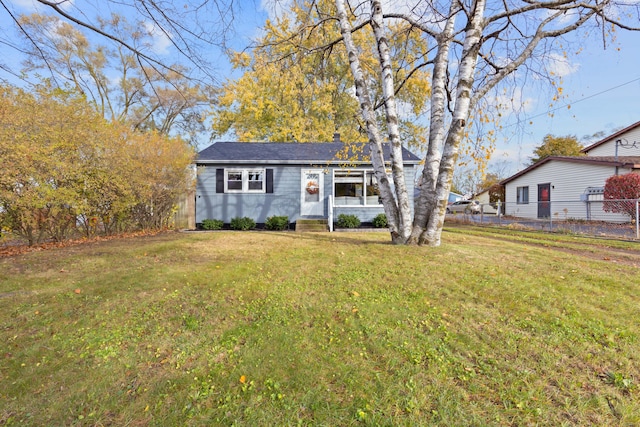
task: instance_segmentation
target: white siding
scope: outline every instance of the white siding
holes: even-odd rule
[[[616,145],[616,141],[619,140],[625,145],[631,145],[635,142],[635,147],[618,146],[618,156],[640,156],[640,127],[637,127],[598,146],[585,153],[589,156],[615,156]]]
[[[483,192],[476,195],[475,199],[479,201],[482,204],[486,204],[490,203],[490,196],[488,191],[483,191]]]
[[[603,187],[607,178],[615,174],[615,168],[611,166],[606,166],[577,163],[556,160],[552,160],[507,183],[505,187],[506,199],[505,214],[513,216],[527,218],[538,218],[538,185],[548,183],[552,186],[550,191],[551,209],[551,215],[553,219],[587,219],[587,212],[586,203],[580,203],[581,197],[587,187]],[[529,204],[517,204],[517,187],[529,186]],[[622,221],[629,218],[618,215],[609,215],[608,219],[612,221]],[[628,173],[630,170],[619,170],[619,173]]]

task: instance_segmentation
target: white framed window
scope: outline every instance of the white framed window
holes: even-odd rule
[[[381,204],[379,196],[379,190],[373,170],[334,170],[334,204],[339,206],[344,205],[351,206],[355,205],[364,206],[378,206]]]
[[[521,187],[517,187],[517,204],[528,204],[529,202],[529,187],[527,186],[523,186]]]
[[[248,170],[247,173],[247,182],[248,184],[247,191],[255,191],[264,192],[264,181],[265,183],[264,174],[265,176],[264,170]]]
[[[239,192],[246,193],[265,193],[265,169],[225,169],[224,184],[224,193],[230,193]]]

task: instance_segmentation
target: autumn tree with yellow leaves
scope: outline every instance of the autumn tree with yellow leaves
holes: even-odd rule
[[[309,1],[293,1],[288,13],[272,21],[267,21],[262,36],[248,52],[235,52],[230,56],[234,68],[243,74],[223,85],[212,119],[214,136],[219,137],[229,133],[235,139],[242,141],[279,141],[322,142],[331,141],[336,131],[344,142],[367,141],[366,127],[360,115],[359,104],[351,77],[347,53],[343,45],[334,43],[340,37],[339,28],[308,25],[311,13],[313,19],[322,20],[332,17],[334,6],[331,0],[314,1],[314,7],[309,11]],[[407,25],[400,23],[389,28],[395,36],[391,39],[391,57],[397,70],[396,77],[402,84],[397,93],[398,101],[402,104],[403,114],[400,120],[401,133],[410,146],[419,146],[425,143],[426,128],[419,119],[424,115],[428,107],[429,86],[428,73],[411,66],[422,59],[427,47],[425,41]],[[371,34],[360,33],[356,36],[363,49],[364,65],[369,81],[376,81],[375,40]],[[375,87],[377,103],[382,106],[382,87]],[[384,116],[381,112],[379,124],[385,126]]]
[[[34,244],[46,240],[62,241],[81,232],[85,236],[143,229],[159,229],[170,224],[174,207],[178,198],[185,193],[191,184],[188,166],[193,160],[194,150],[184,141],[154,132],[139,133],[122,124],[105,120],[82,95],[73,92],[41,86],[30,92],[10,86],[0,86],[0,157],[3,163],[0,173],[0,225]]]
[[[581,151],[585,148],[577,139],[577,137],[572,135],[562,136],[555,136],[548,133],[543,139],[542,143],[534,149],[531,159],[531,164],[534,164],[550,156],[581,156],[586,155]]]

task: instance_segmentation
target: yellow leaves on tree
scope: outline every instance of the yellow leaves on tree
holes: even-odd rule
[[[305,142],[332,141],[334,132],[340,133],[342,141],[357,142],[369,140],[360,118],[359,103],[355,96],[354,86],[344,45],[336,42],[340,39],[339,28],[329,26],[321,27],[308,25],[310,12],[318,17],[335,15],[333,0],[320,0],[311,11],[303,1],[293,1],[291,13],[265,24],[264,36],[256,42],[256,47],[249,53],[231,53],[231,62],[242,74],[239,78],[227,82],[222,89],[213,116],[214,136],[220,137],[232,132],[236,139],[243,141],[298,141]],[[424,60],[425,44],[417,32],[412,32],[405,26],[399,25],[393,29],[398,36],[390,39],[394,64],[398,70],[398,101],[402,103],[405,113],[401,126],[410,145],[423,144],[427,131],[416,118],[424,113],[430,92],[428,74],[415,65]],[[362,55],[363,68],[370,74],[372,83],[377,81],[376,45],[372,35],[359,32],[353,35],[370,51]],[[374,88],[380,106],[381,88]]]
[[[81,95],[41,86],[31,93],[4,85],[0,89],[0,156],[4,166],[0,169],[0,220],[4,226],[23,236],[32,244],[44,239],[63,240],[76,231],[79,225],[87,235],[99,232],[107,234],[111,232],[166,225],[176,198],[188,188],[187,168],[192,159],[193,150],[181,140],[167,137],[155,132],[142,133],[132,131],[124,125],[107,122]]]
[[[571,135],[563,136],[556,136],[549,134],[543,138],[542,144],[536,147],[533,152],[534,156],[531,158],[532,164],[536,163],[550,156],[581,156],[585,154],[581,151],[584,147],[579,143],[576,137]]]

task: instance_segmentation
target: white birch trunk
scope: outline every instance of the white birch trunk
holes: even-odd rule
[[[448,18],[439,39],[437,53],[435,59],[432,80],[431,111],[428,148],[421,180],[422,184],[418,198],[414,202],[414,221],[410,243],[418,244],[427,237],[422,235],[427,227],[428,221],[436,206],[441,210],[445,210],[449,194],[439,195],[435,192],[442,154],[441,149],[446,134],[445,129],[445,120],[447,100],[447,76],[449,61],[450,46],[453,40],[454,28],[459,5],[457,1],[452,1]],[[444,223],[444,216],[442,216],[442,226]]]
[[[381,79],[387,125],[389,136],[392,171],[397,201],[397,208],[399,217],[398,232],[398,243],[405,243],[409,238],[411,231],[411,208],[405,180],[404,167],[402,153],[402,143],[400,135],[392,65],[390,55],[388,43],[385,33],[385,28],[382,13],[382,7],[379,0],[371,0],[372,17],[371,22],[378,49],[381,72]]]
[[[373,106],[369,94],[363,71],[358,56],[358,50],[353,41],[351,34],[352,27],[347,14],[344,0],[336,0],[336,4],[341,32],[348,56],[350,65],[356,88],[356,96],[358,97],[370,142],[371,158],[385,212],[387,217],[392,240],[395,243],[405,243],[407,235],[402,233],[401,216],[392,191],[391,186],[386,174],[382,146],[382,140],[377,126]]]
[[[478,54],[481,46],[486,0],[476,0],[473,5],[472,14],[465,31],[464,45],[458,73],[459,78],[456,90],[455,105],[451,124],[445,140],[435,191],[435,196],[438,201],[432,208],[425,229],[417,243],[432,246],[439,246],[441,242],[441,236],[446,210],[446,201],[443,200],[450,191],[453,173],[461,142],[463,138],[465,126],[469,118],[475,71],[478,59]]]

